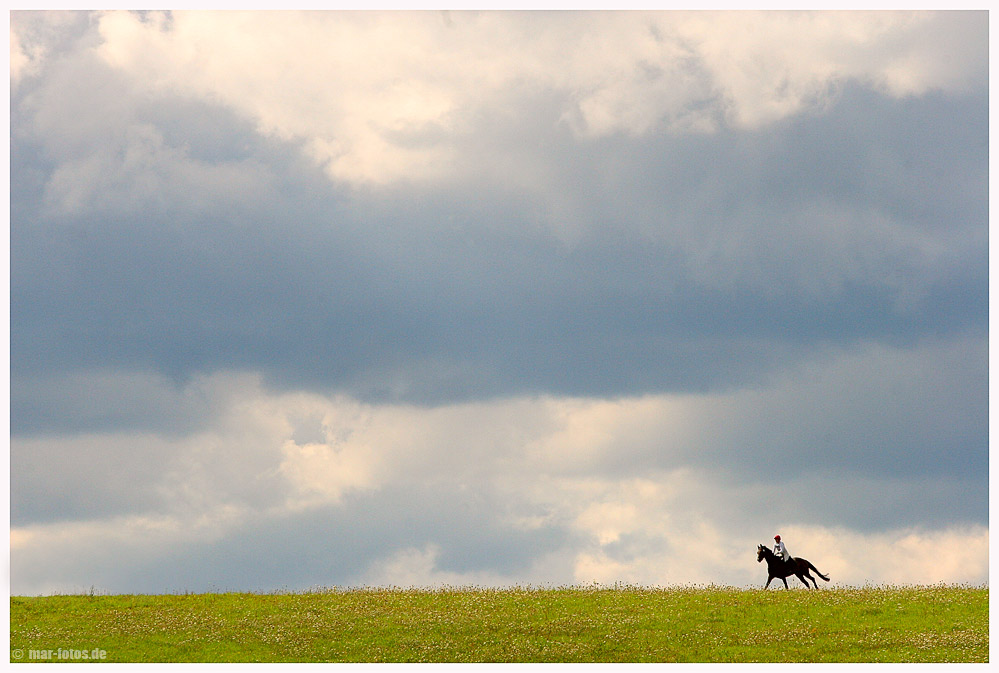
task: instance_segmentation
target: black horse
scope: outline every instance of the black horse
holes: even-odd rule
[[[806,559],[794,557],[791,562],[786,562],[761,543],[758,547],[758,563],[766,559],[768,566],[768,579],[764,588],[766,589],[774,578],[780,578],[788,590],[787,577],[793,575],[797,576],[805,584],[806,588],[811,588],[805,578],[809,578],[817,590],[817,581],[809,574],[809,570],[813,570],[822,579],[828,582],[829,578],[821,573]]]

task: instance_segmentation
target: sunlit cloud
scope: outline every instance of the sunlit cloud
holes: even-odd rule
[[[148,392],[193,418],[190,434],[175,437],[136,433],[14,439],[15,502],[28,490],[44,500],[62,491],[79,491],[80,480],[121,509],[78,510],[78,518],[33,524],[31,508],[15,507],[12,534],[16,577],[46,568],[70,591],[77,555],[51,552],[84,546],[95,569],[105,554],[133,553],[141,564],[155,563],[147,550],[230,543],[260,520],[293,527],[297,517],[346,510],[359,502],[384,507],[416,485],[451,499],[483,498],[497,507],[490,515],[506,530],[549,534],[558,530],[567,542],[534,558],[526,571],[453,570],[442,559],[442,540],[382,551],[361,561],[363,569],[337,579],[338,583],[486,585],[618,581],[646,584],[707,583],[754,584],[759,570],[750,558],[757,542],[766,542],[777,527],[793,549],[844,583],[982,582],[988,574],[987,528],[961,525],[861,531],[843,526],[793,523],[804,512],[827,522],[844,521],[843,512],[877,492],[880,507],[908,510],[918,518],[933,492],[919,483],[938,479],[913,465],[904,470],[914,475],[908,485],[896,485],[896,467],[874,468],[868,460],[855,474],[851,454],[825,456],[825,477],[813,480],[811,469],[796,476],[786,471],[777,489],[755,457],[767,449],[746,444],[777,435],[748,427],[760,422],[761,405],[810,404],[811,395],[835,395],[835,377],[849,377],[850,361],[838,360],[822,377],[816,372],[775,383],[771,389],[707,396],[645,396],[615,400],[531,397],[432,407],[365,403],[343,396],[268,391],[258,377],[223,375],[196,380],[180,391],[165,381],[145,381]],[[777,419],[784,460],[794,460],[790,450],[836,421],[827,415],[811,419],[791,408]],[[376,536],[397,537],[408,524],[402,521],[369,531]],[[908,354],[899,354],[898,370],[885,370],[886,377],[907,377]],[[213,407],[207,412],[190,404],[210,391]],[[812,505],[796,511],[779,506],[780,498]],[[24,581],[26,590],[42,592],[55,585]],[[917,403],[933,403],[930,392],[914,390]],[[143,472],[128,466],[137,460],[148,468]],[[129,515],[141,503],[144,515]],[[768,524],[758,518],[769,507]],[[830,489],[824,500],[815,489]]]
[[[923,38],[938,19],[930,13],[888,14],[877,12],[815,13],[720,13],[712,12],[535,14],[458,12],[366,13],[242,13],[184,12],[136,14],[113,12],[100,16],[98,53],[111,67],[126,73],[149,89],[217,100],[252,118],[263,132],[303,143],[307,152],[337,180],[359,183],[438,180],[466,162],[457,160],[462,138],[477,131],[477,120],[499,108],[517,108],[527,96],[546,89],[559,97],[563,120],[574,132],[590,139],[620,133],[639,135],[665,128],[680,132],[710,132],[723,123],[751,129],[832,102],[842,84],[854,80],[900,98],[936,89],[963,89],[985,75],[978,67],[983,55],[969,38],[981,29],[974,22],[948,15],[929,48]]]

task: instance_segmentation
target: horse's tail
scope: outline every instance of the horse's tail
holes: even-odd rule
[[[829,577],[825,576],[819,571],[815,567],[811,562],[806,562],[810,569],[815,571],[818,576],[825,581],[830,581]]]

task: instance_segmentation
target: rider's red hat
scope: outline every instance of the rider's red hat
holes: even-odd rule
[[[780,536],[779,534],[774,536],[774,539],[779,541],[780,540]]]

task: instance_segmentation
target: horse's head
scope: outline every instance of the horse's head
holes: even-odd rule
[[[758,562],[761,562],[765,557],[767,549],[762,543],[758,547]]]

